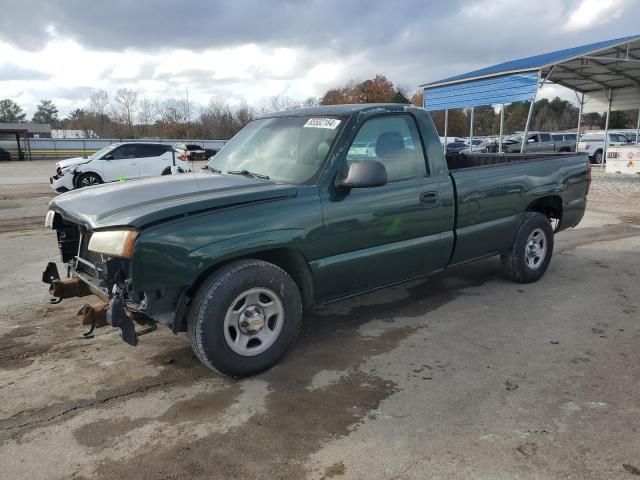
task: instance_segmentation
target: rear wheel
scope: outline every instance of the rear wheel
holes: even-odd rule
[[[593,163],[598,164],[602,164],[603,158],[603,152],[602,150],[598,150],[594,153],[593,158]]]
[[[101,177],[95,173],[91,172],[81,174],[76,183],[76,187],[79,188],[91,186],[103,183]]]
[[[275,265],[260,260],[243,260],[228,264],[211,274],[197,292],[188,319],[188,329],[191,345],[198,358],[208,367],[228,376],[236,378],[256,374],[273,366],[285,355],[297,337],[301,325],[302,305],[300,293],[295,283],[287,273]]]
[[[547,217],[541,213],[527,212],[519,227],[511,247],[507,253],[501,256],[502,271],[507,278],[518,283],[533,283],[543,276],[550,262],[553,251],[553,230]]]

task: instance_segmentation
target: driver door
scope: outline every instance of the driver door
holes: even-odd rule
[[[383,164],[387,171],[388,183],[382,187],[356,188],[345,191],[336,191],[332,186],[329,191],[321,194],[324,223],[323,247],[325,256],[319,263],[325,274],[324,295],[327,301],[427,274],[445,267],[453,245],[453,188],[448,176],[430,175],[414,116],[402,113],[372,117],[363,124],[353,140],[344,160],[347,163],[375,160]],[[373,143],[373,148],[362,147]]]
[[[108,182],[138,178],[140,174],[137,160],[139,153],[137,144],[123,144],[110,152],[111,158],[103,160],[103,181]]]

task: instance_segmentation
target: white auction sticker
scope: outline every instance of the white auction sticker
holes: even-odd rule
[[[341,122],[340,120],[331,118],[311,118],[302,126],[305,128],[317,128],[336,129]]]

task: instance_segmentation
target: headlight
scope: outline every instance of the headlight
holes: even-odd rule
[[[92,234],[87,248],[91,251],[117,257],[131,257],[135,241],[140,233],[136,230],[113,230],[109,231],[99,231]]]
[[[45,228],[48,228],[53,229],[53,225],[55,214],[54,210],[49,210],[46,215],[44,224]]]

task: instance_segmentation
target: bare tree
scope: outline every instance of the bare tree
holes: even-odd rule
[[[147,135],[149,130],[149,126],[154,123],[156,112],[154,103],[145,96],[141,98],[138,104],[138,112],[137,116],[141,131],[142,135]]]
[[[129,134],[132,133],[134,121],[137,109],[137,100],[138,94],[136,91],[126,88],[121,88],[116,93],[114,100],[114,112],[121,123],[127,126],[129,131]]]
[[[109,97],[108,93],[104,90],[97,90],[90,96],[90,111],[95,114],[99,116],[106,115],[109,102]]]
[[[236,107],[231,107],[222,99],[218,97],[213,97],[205,108],[202,109],[199,120],[202,127],[204,136],[211,138],[222,139],[229,139],[253,119],[255,115],[253,110],[245,101]]]
[[[109,94],[104,90],[99,89],[92,93],[90,100],[90,112],[93,116],[88,122],[93,124],[92,127],[100,136],[109,136],[111,133],[111,129],[109,124],[108,111],[109,101],[110,103]]]

